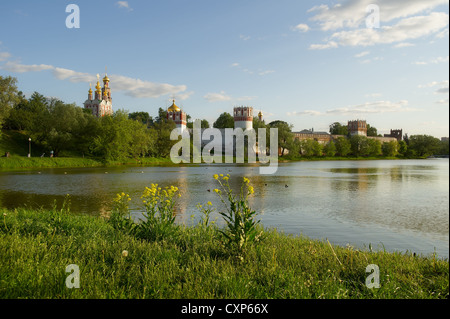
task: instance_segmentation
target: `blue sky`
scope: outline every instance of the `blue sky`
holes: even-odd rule
[[[212,123],[222,112],[232,112],[233,106],[247,105],[263,111],[266,122],[279,119],[292,123],[296,131],[308,128],[327,132],[330,124],[359,118],[378,128],[379,133],[388,133],[390,129],[402,128],[407,134],[428,134],[438,137],[449,136],[449,0],[348,0],[340,1],[246,0],[82,1],[53,1],[0,1],[0,75],[17,76],[19,88],[29,97],[33,91],[81,106],[86,99],[90,81],[95,86],[97,72],[103,77],[107,67],[115,110],[144,111],[156,117],[158,108],[170,106],[172,99],[194,118],[205,118]],[[66,6],[72,3],[80,8],[80,28],[66,28]],[[379,27],[370,28],[370,17],[379,17]],[[374,3],[379,13],[365,10]]]

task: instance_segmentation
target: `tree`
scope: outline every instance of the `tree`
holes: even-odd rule
[[[440,144],[440,148],[438,152],[438,155],[449,155],[449,141],[448,139],[446,140],[441,140]]]
[[[150,129],[150,134],[155,138],[153,147],[150,154],[151,156],[160,157],[166,157],[170,155],[170,151],[172,147],[177,141],[171,141],[170,137],[172,130],[176,128],[176,124],[172,121],[164,121],[160,122],[156,122]]]
[[[16,85],[17,79],[13,77],[9,76],[6,77],[0,76],[0,130],[8,117],[12,109],[19,103],[20,99],[18,94],[18,90]],[[1,135],[1,129],[0,132]]]
[[[336,153],[337,149],[335,143],[331,140],[324,146],[323,150],[326,156],[329,157],[334,157]]]
[[[365,156],[378,156],[382,154],[382,146],[380,141],[375,139],[368,138],[367,141],[367,155]]]
[[[344,157],[351,153],[351,145],[349,140],[345,137],[340,137],[335,141],[336,151],[338,155]]]
[[[403,156],[405,156],[407,152],[408,147],[406,142],[403,140],[402,140],[398,142],[398,153]]]
[[[322,154],[322,145],[317,141],[313,139],[306,139],[301,142],[301,154],[306,157],[319,156],[323,155]]]
[[[111,161],[124,160],[128,158],[136,158],[145,155],[149,149],[150,139],[148,130],[145,125],[137,121],[129,119],[127,113],[122,110],[118,110],[112,115],[108,115],[98,119],[100,124],[97,134],[93,138],[91,146],[94,155],[101,157],[106,161]]]
[[[146,126],[150,126],[153,122],[153,118],[150,116],[148,112],[146,112],[140,111],[142,112],[137,112],[129,113],[128,115],[129,119],[135,120],[140,122],[146,125]]]
[[[370,151],[368,139],[366,136],[358,135],[354,135],[350,137],[351,150],[352,154],[357,157],[362,156],[368,156]]]
[[[232,115],[226,112],[225,112],[221,114],[213,124],[213,127],[216,128],[224,129],[225,128],[234,128],[234,119]]]
[[[371,126],[368,123],[367,126],[367,136],[371,136],[374,137],[378,136],[377,130],[376,128]]]
[[[281,149],[281,156],[283,156],[285,152],[285,150],[289,150],[289,148],[293,146],[294,140],[294,134],[292,133],[292,129],[293,125],[287,124],[289,123],[282,121],[279,120],[271,122],[268,126],[271,128],[277,128],[278,130],[278,145]]]
[[[382,145],[382,152],[383,156],[389,157],[393,157],[397,155],[398,153],[398,142],[396,141],[391,141],[389,142],[384,142]]]
[[[167,116],[168,112],[160,107],[158,110],[158,116],[156,117],[154,122],[156,123],[160,123],[168,121],[167,120]]]
[[[209,123],[206,119],[202,119],[201,122],[201,128],[203,129],[210,128],[210,124]],[[193,123],[195,122],[188,122],[186,125],[186,127],[192,129],[193,127]]]
[[[348,134],[348,128],[346,125],[342,125],[342,124],[338,122],[334,122],[334,123],[330,125],[330,131],[329,129],[330,134],[335,135],[342,135],[347,136]]]
[[[439,151],[440,147],[440,140],[432,136],[426,135],[413,135],[409,137],[408,153],[413,156],[425,157],[430,156],[435,154]]]

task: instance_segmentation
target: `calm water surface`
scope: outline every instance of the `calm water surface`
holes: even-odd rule
[[[368,161],[329,161],[280,163],[276,175],[259,175],[259,167],[223,164],[179,167],[126,167],[104,168],[48,169],[13,172],[0,172],[0,206],[10,208],[23,206],[36,207],[51,207],[55,199],[60,206],[66,194],[70,194],[72,211],[96,215],[110,211],[111,200],[120,192],[127,192],[132,198],[131,207],[138,216],[141,202],[140,197],[145,187],[155,182],[162,186],[178,186],[183,196],[177,200],[177,221],[181,223],[191,223],[200,217],[195,205],[211,201],[217,207],[222,207],[218,197],[211,191],[218,186],[212,174],[230,174],[232,187],[238,189],[243,176],[248,177],[255,188],[255,193],[251,200],[252,207],[260,213],[259,217],[264,226],[277,228],[287,233],[302,234],[317,239],[327,239],[336,244],[365,248],[370,244],[375,248],[391,251],[410,251],[427,255],[436,252],[440,257],[449,258],[449,159],[429,159],[424,160]]]

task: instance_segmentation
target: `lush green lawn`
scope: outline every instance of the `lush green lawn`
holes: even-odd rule
[[[449,267],[448,260],[397,253],[363,251],[354,248],[332,246],[326,241],[319,241],[285,235],[272,230],[265,230],[262,242],[249,246],[242,262],[221,241],[215,226],[180,226],[175,237],[156,240],[142,240],[112,227],[104,218],[75,214],[67,211],[54,209],[50,211],[18,209],[14,211],[0,210],[0,298],[245,298],[449,298]],[[366,288],[366,267],[370,264],[378,265],[380,272],[380,288]],[[66,288],[66,278],[72,274],[66,271],[66,267],[72,264],[78,265],[80,272],[80,288]]]

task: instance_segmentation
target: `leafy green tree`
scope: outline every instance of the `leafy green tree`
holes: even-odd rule
[[[446,140],[442,140],[440,143],[440,148],[438,152],[438,155],[449,155],[449,141],[448,139]]]
[[[375,139],[368,138],[367,141],[367,148],[368,148],[366,157],[367,156],[378,156],[382,154],[382,145],[380,141]]]
[[[348,156],[351,152],[351,145],[349,139],[345,137],[340,137],[335,141],[336,151],[338,155],[343,157]]]
[[[378,136],[378,133],[376,128],[371,126],[368,123],[367,125],[367,136],[375,137]]]
[[[284,155],[286,150],[290,150],[288,149],[293,146],[294,140],[294,134],[292,133],[292,129],[293,125],[287,124],[289,123],[282,121],[279,120],[269,123],[269,128],[277,128],[278,130],[278,145],[281,149],[281,156],[283,156]]]
[[[64,104],[61,100],[50,102],[49,111],[49,115],[46,121],[47,130],[48,132],[41,143],[54,152],[54,156],[58,156],[61,150],[76,150],[80,135],[82,135],[87,123],[87,116],[80,107],[78,107],[74,104]]]
[[[157,123],[167,122],[167,116],[168,112],[160,107],[158,110],[158,116],[156,117],[154,122]]]
[[[18,90],[16,85],[17,79],[13,77],[9,76],[4,77],[0,75],[0,130],[9,116],[11,110],[20,102],[20,98],[18,94]],[[1,135],[1,129],[0,132]]]
[[[384,142],[382,145],[382,152],[383,156],[389,157],[393,157],[397,155],[398,153],[398,142],[396,141],[391,141],[389,142]]]
[[[334,123],[330,125],[330,131],[329,129],[330,134],[335,135],[342,135],[347,136],[348,134],[348,129],[347,125],[342,125],[342,124],[338,122],[334,122]]]
[[[324,146],[323,151],[327,157],[334,157],[336,155],[337,149],[335,143],[332,141],[330,141]]]
[[[425,157],[437,154],[440,148],[440,140],[432,136],[426,135],[413,135],[409,137],[409,143],[408,147],[409,153],[413,156]]]
[[[301,154],[306,157],[319,156],[323,155],[322,154],[322,145],[317,141],[313,139],[306,139],[301,142]]]
[[[122,110],[118,110],[112,115],[105,116],[99,119],[100,125],[97,134],[92,141],[91,148],[94,154],[102,158],[106,161],[124,160],[131,157],[138,157],[144,155],[149,149],[148,145],[149,141],[148,131],[145,125],[137,121],[131,120],[128,118],[128,114]]]
[[[206,119],[202,119],[201,122],[201,128],[203,129],[210,128],[210,124],[209,123]],[[195,122],[188,122],[186,125],[186,127],[192,129],[193,127],[193,123]]]
[[[407,150],[408,148],[407,143],[403,140],[402,140],[398,142],[398,153],[403,156],[405,156],[407,154]]]
[[[366,136],[358,135],[354,135],[350,137],[351,150],[352,154],[357,157],[362,156],[368,156],[370,151],[368,139]]]
[[[221,114],[213,124],[213,127],[216,128],[224,129],[225,128],[234,128],[234,119],[232,115],[226,112],[225,112]]]
[[[172,147],[177,141],[170,140],[171,131],[176,128],[176,124],[172,121],[160,121],[162,122],[157,122],[150,128],[150,132],[154,139],[155,137],[154,144],[151,150],[151,156],[160,157],[166,157],[170,155],[170,151]]]
[[[153,122],[153,118],[148,114],[150,113],[146,112],[140,111],[142,112],[133,112],[128,114],[129,119],[135,120],[140,122],[148,126],[150,126]]]

